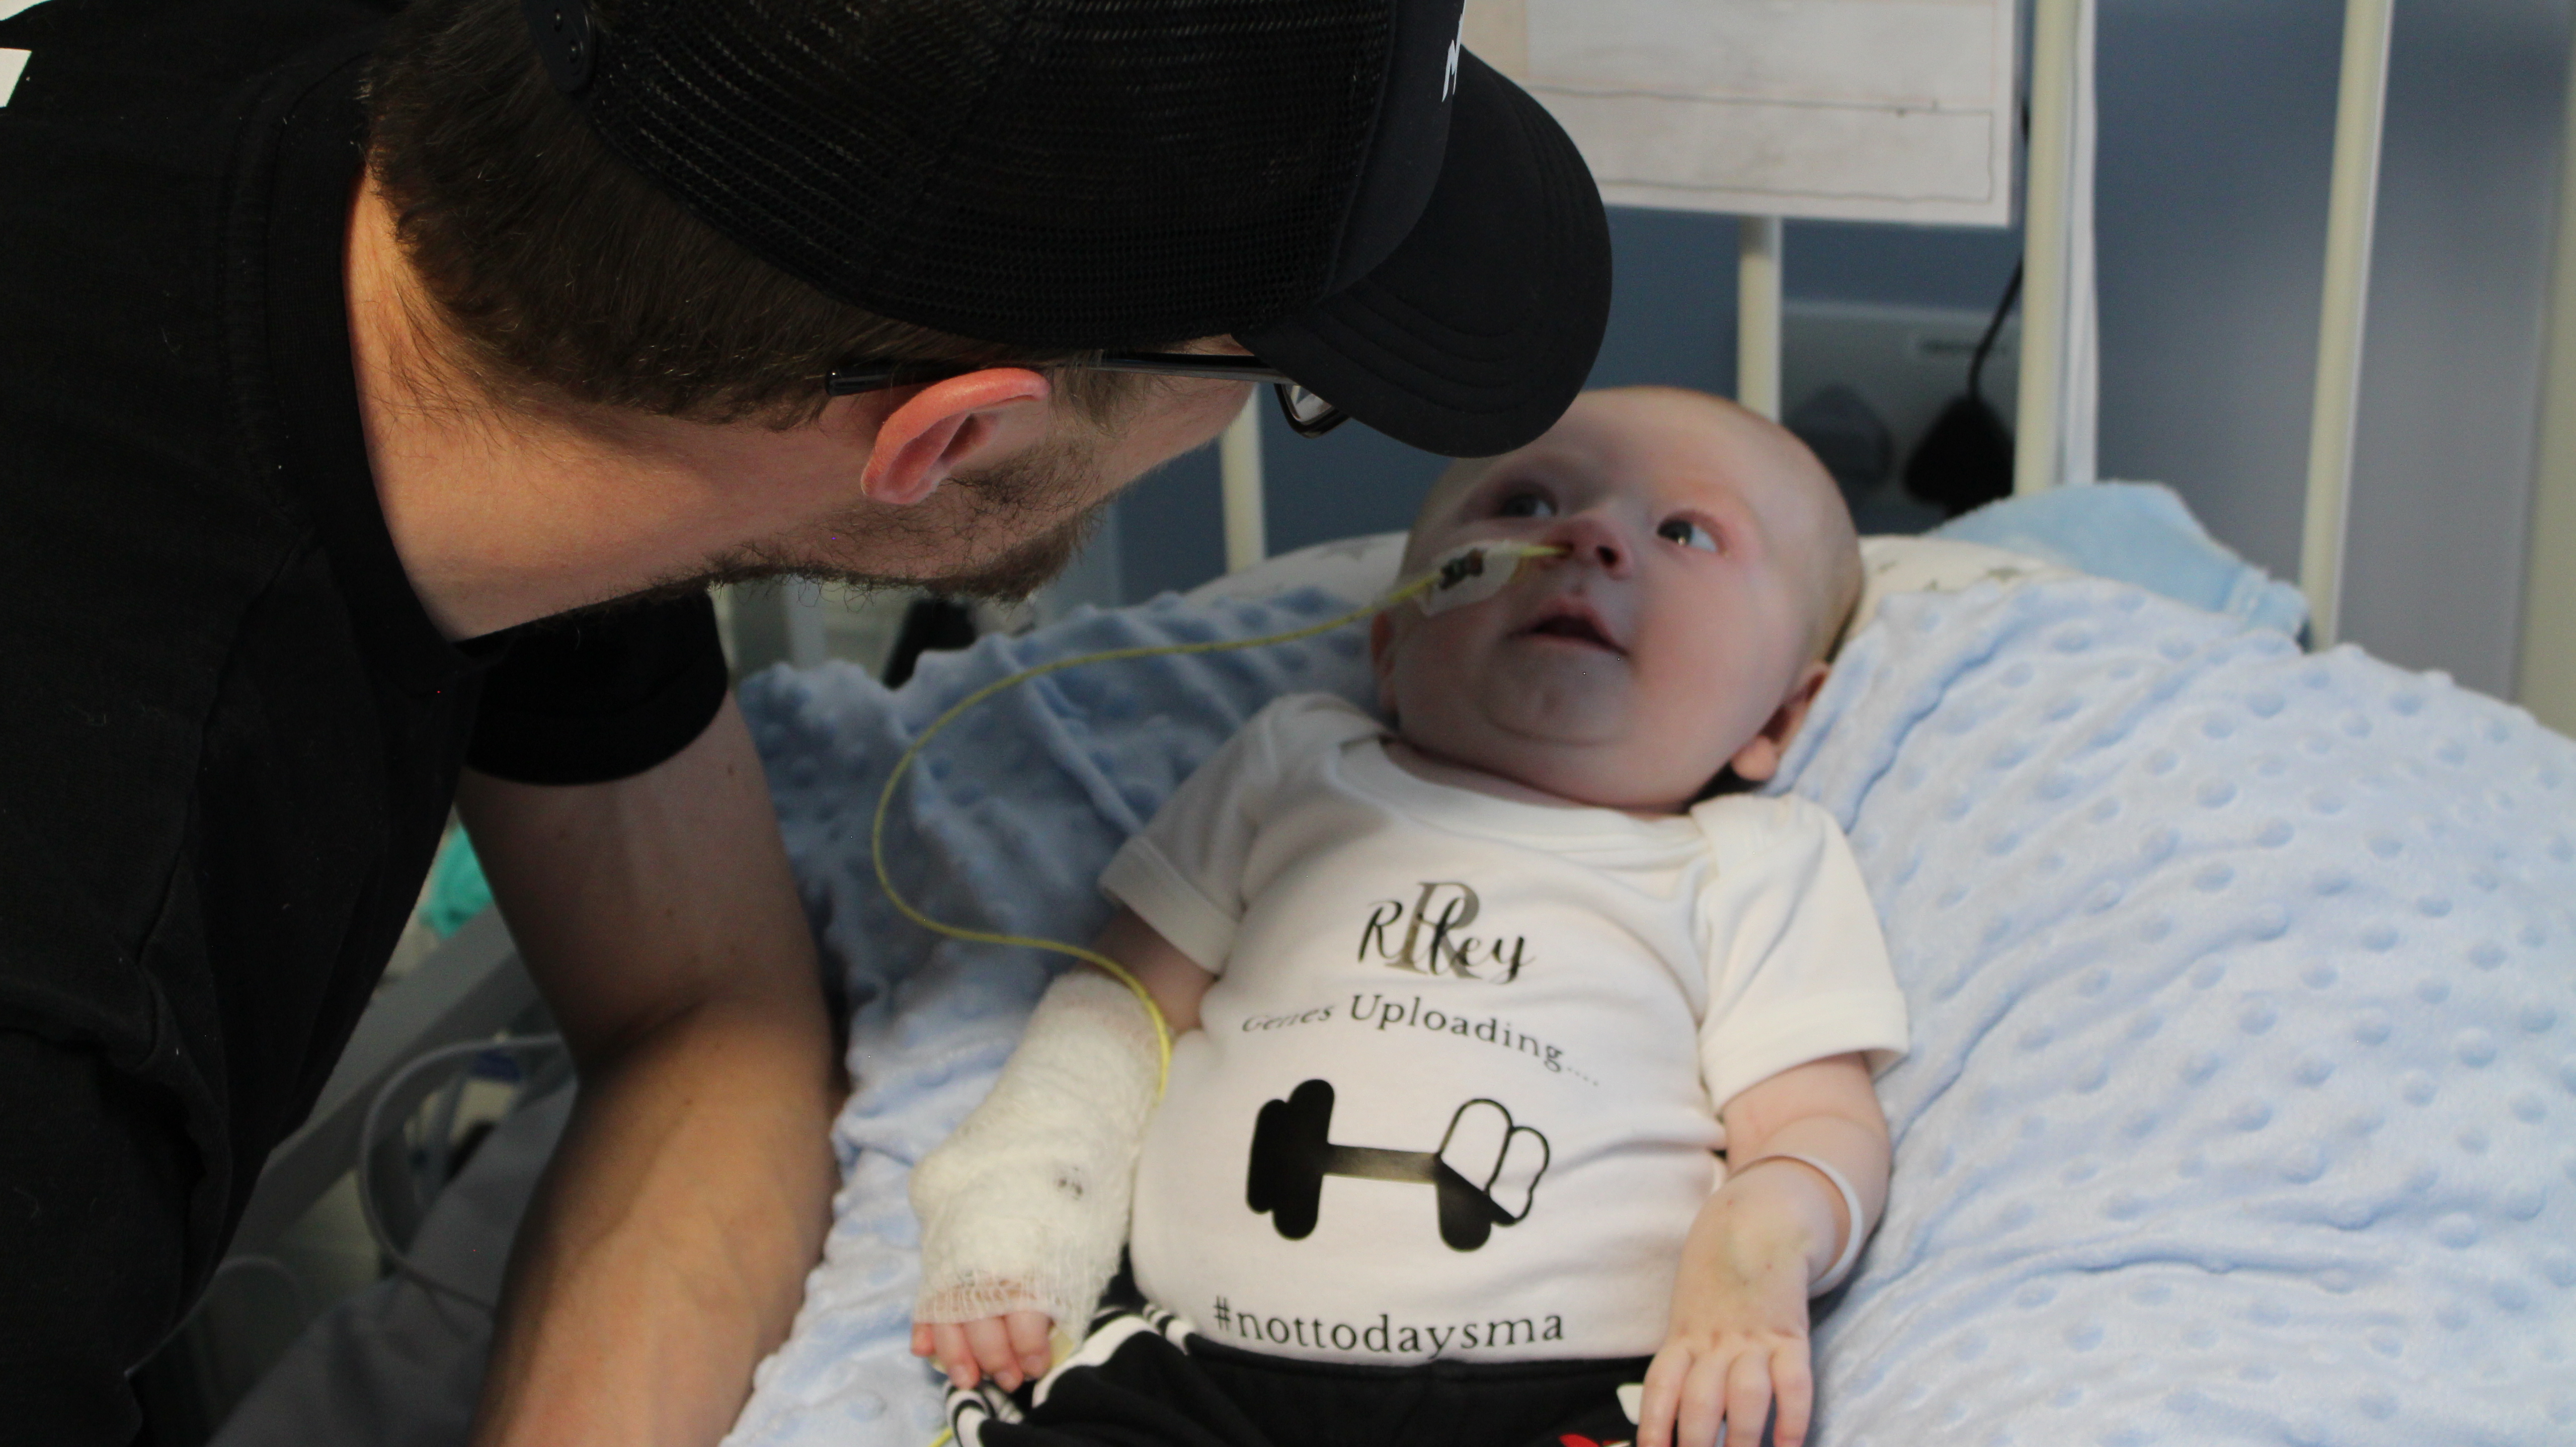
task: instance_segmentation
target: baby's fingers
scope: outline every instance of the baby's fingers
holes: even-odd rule
[[[1749,1351],[1735,1358],[1726,1377],[1726,1422],[1729,1441],[1739,1447],[1749,1447],[1759,1441],[1762,1428],[1770,1412],[1773,1390],[1770,1361],[1759,1351]]]
[[[1716,1447],[1726,1411],[1730,1364],[1737,1359],[1723,1349],[1699,1356],[1692,1364],[1680,1394],[1675,1430],[1678,1447]],[[1735,1432],[1730,1435],[1730,1447],[1744,1447],[1758,1440],[1758,1436]],[[1758,1419],[1753,1432],[1758,1433]]]
[[[1689,1370],[1692,1358],[1688,1350],[1677,1345],[1666,1345],[1652,1360],[1644,1376],[1638,1418],[1637,1447],[1670,1447],[1682,1382]]]
[[[1031,1380],[1043,1377],[1052,1364],[1049,1337],[1053,1319],[1043,1312],[1022,1310],[1009,1313],[1004,1319],[1007,1337],[1012,1350],[1017,1356],[1021,1372]]]
[[[1016,1390],[1024,1376],[1012,1345],[1009,1328],[1002,1317],[988,1317],[965,1325],[965,1339],[972,1351],[975,1362],[1006,1391]]]
[[[1813,1386],[1808,1348],[1804,1340],[1780,1347],[1775,1354],[1772,1369],[1772,1382],[1777,1395],[1777,1418],[1773,1429],[1774,1447],[1802,1447],[1812,1420]]]
[[[967,1343],[964,1325],[956,1323],[938,1323],[929,1327],[933,1360],[956,1388],[971,1389],[981,1378],[972,1350]]]

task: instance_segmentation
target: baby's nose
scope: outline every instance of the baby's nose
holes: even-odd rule
[[[1619,530],[1607,520],[1590,511],[1566,517],[1548,536],[1546,541],[1565,549],[1568,560],[1581,560],[1614,575],[1625,573],[1631,560],[1631,549]]]

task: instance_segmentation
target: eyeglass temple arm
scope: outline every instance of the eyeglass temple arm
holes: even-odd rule
[[[1256,357],[1217,353],[1192,353],[1112,352],[1087,365],[1095,370],[1293,384],[1296,380]]]
[[[1255,357],[1215,353],[1111,352],[1094,361],[1076,364],[1091,370],[1294,384],[1294,379]],[[903,362],[869,362],[831,371],[825,378],[827,396],[846,396],[907,383],[937,381],[961,372]]]
[[[1319,419],[1302,416],[1290,393],[1304,391],[1302,383],[1255,357],[1224,354],[1164,353],[1112,353],[1089,365],[1098,370],[1136,372],[1273,383],[1280,411],[1290,429],[1300,437],[1313,438],[1327,434],[1348,418],[1348,414],[1330,406]]]

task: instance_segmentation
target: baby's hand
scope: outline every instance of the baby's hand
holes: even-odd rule
[[[1016,1391],[1023,1382],[1044,1376],[1051,1363],[1049,1338],[1053,1320],[1046,1314],[1036,1311],[1019,1311],[966,1323],[915,1323],[911,1349],[915,1356],[933,1359],[956,1387],[969,1390],[988,1374],[1007,1391]]]
[[[1809,1427],[1813,1400],[1807,1302],[1809,1263],[1804,1235],[1794,1219],[1759,1209],[1758,1201],[1728,1201],[1721,1195],[1701,1210],[1686,1244],[1666,1341],[1648,1366],[1639,1416],[1638,1447],[1713,1447],[1724,1425],[1728,1447],[1754,1447],[1774,1402],[1778,1408],[1773,1447],[1801,1447]]]

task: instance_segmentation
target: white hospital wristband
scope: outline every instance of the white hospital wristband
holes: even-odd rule
[[[1824,1160],[1802,1153],[1774,1150],[1759,1156],[1730,1172],[1730,1179],[1766,1160],[1787,1160],[1802,1163],[1824,1176],[1840,1194],[1846,1209],[1848,1224],[1842,1249],[1823,1274],[1809,1285],[1809,1296],[1821,1295],[1841,1285],[1854,1266],[1866,1238],[1864,1211],[1860,1196],[1844,1174]]]

